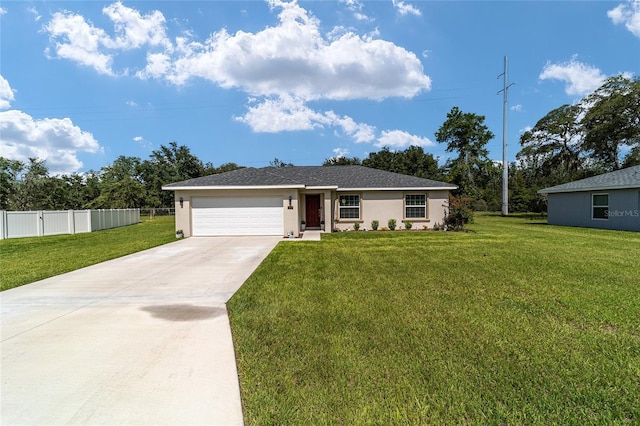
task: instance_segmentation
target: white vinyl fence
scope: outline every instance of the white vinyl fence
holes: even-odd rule
[[[140,222],[140,209],[103,209],[99,210],[74,210],[52,211],[0,211],[0,239],[30,237],[89,232],[134,224]]]

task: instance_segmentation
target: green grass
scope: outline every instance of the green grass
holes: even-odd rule
[[[153,221],[147,221],[134,225],[95,232],[66,235],[0,240],[0,290],[8,289],[67,272],[170,242],[175,240],[174,225],[174,217],[166,216],[159,216]]]
[[[355,232],[325,235],[322,242],[280,243],[229,303],[246,424],[639,424],[640,414],[640,234],[634,233],[549,226],[523,217],[508,218],[486,215],[478,217],[470,233],[418,232]]]

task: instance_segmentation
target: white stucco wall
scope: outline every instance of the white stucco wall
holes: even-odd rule
[[[185,190],[175,191],[176,229],[182,229],[186,238],[193,234],[191,207],[192,199],[196,197],[261,197],[276,196],[282,198],[284,235],[290,232],[296,233],[300,231],[300,222],[305,216],[303,201],[305,193],[320,194],[323,207],[323,216],[325,223],[325,231],[353,229],[354,220],[339,220],[336,224],[335,220],[338,216],[337,201],[340,194],[352,194],[329,190],[303,191],[293,188],[291,189],[272,189],[206,190]],[[442,224],[446,213],[449,191],[427,191],[427,219],[408,219],[404,217],[404,194],[409,193],[420,193],[415,191],[361,191],[352,193],[360,195],[361,199],[361,218],[357,220],[362,228],[371,229],[371,223],[374,219],[379,221],[379,228],[388,227],[388,219],[396,219],[398,229],[405,229],[404,220],[411,220],[414,229],[433,228],[434,224]],[[289,196],[293,198],[289,209]],[[182,208],[179,201],[182,196],[183,200]]]
[[[448,207],[449,191],[427,191],[427,219],[405,218],[404,194],[416,194],[425,192],[407,191],[364,191],[353,193],[361,196],[361,218],[357,220],[339,219],[337,223],[334,222],[334,229],[344,230],[353,229],[354,222],[359,222],[361,228],[371,229],[371,222],[376,219],[379,223],[379,228],[388,227],[389,219],[396,219],[396,229],[405,229],[404,221],[412,222],[412,229],[433,228],[435,223],[443,224]],[[334,219],[339,217],[337,203],[339,194],[352,194],[345,192],[338,192],[334,200],[333,207]]]

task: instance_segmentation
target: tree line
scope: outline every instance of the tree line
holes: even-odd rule
[[[204,163],[189,151],[188,147],[172,142],[167,146],[162,145],[159,149],[152,152],[149,159],[143,161],[137,157],[120,156],[111,165],[103,167],[100,171],[90,171],[85,174],[74,173],[69,175],[50,176],[44,161],[31,157],[27,163],[0,157],[0,210],[41,210],[76,209],[173,207],[173,192],[161,190],[162,186],[170,183],[237,169],[242,167],[234,163],[226,163],[216,168],[210,163]]]
[[[521,149],[509,167],[509,210],[542,212],[546,209],[545,199],[536,193],[539,189],[634,165],[640,164],[640,79],[619,75],[607,79],[602,86],[576,104],[561,106],[549,112],[520,137]],[[188,147],[172,142],[152,152],[148,160],[120,155],[111,165],[83,174],[50,176],[44,161],[31,157],[27,163],[0,157],[0,210],[19,210],[153,207],[173,207],[173,193],[160,189],[165,184],[243,168],[236,163],[226,163],[216,167],[199,159],[191,153]],[[385,147],[363,159],[355,157],[337,157],[326,159],[323,166],[358,165],[452,183],[460,187],[453,194],[471,199],[476,210],[500,211],[502,188],[502,165],[489,159],[486,145],[495,136],[484,123],[485,117],[453,107],[435,135],[437,143],[446,144],[446,152],[453,154],[443,165],[431,154],[416,145],[397,152]],[[292,166],[276,158],[269,164],[274,167]]]

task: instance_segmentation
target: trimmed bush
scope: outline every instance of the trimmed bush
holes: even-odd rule
[[[471,199],[462,197],[458,198],[450,195],[449,202],[449,212],[445,219],[444,223],[447,227],[447,229],[458,230],[463,230],[465,225],[470,222],[473,222],[473,211],[471,207],[472,202]]]
[[[379,221],[377,220],[373,220],[371,223],[371,227],[374,231],[378,229],[379,225]]]
[[[394,230],[396,229],[396,219],[389,219],[388,222],[388,228],[393,231]]]

